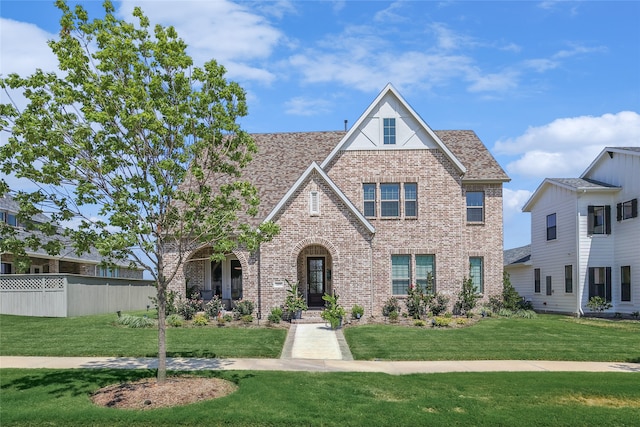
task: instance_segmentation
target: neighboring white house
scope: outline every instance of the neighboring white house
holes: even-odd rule
[[[532,301],[535,310],[580,314],[590,311],[586,304],[592,296],[601,296],[612,303],[609,313],[629,314],[640,310],[640,219],[638,215],[638,199],[640,195],[640,147],[606,147],[579,178],[546,178],[523,207],[523,211],[531,213],[531,256],[528,268],[530,280],[526,283],[519,281],[513,285],[522,296]],[[517,263],[513,265],[505,265],[506,271],[523,274],[523,267]]]

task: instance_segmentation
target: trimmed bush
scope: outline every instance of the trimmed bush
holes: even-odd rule
[[[279,324],[282,318],[283,314],[283,309],[279,307],[276,307],[272,308],[270,313],[268,317],[268,321],[271,323],[275,324]]]
[[[433,325],[437,327],[449,327],[453,319],[451,318],[438,316],[433,319]]]
[[[208,318],[205,314],[201,313],[197,313],[193,319],[193,325],[196,326],[206,326],[208,323]]]

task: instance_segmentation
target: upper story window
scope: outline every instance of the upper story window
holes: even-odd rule
[[[400,185],[396,183],[388,183],[384,184],[380,184],[381,202],[381,217],[399,217],[400,213],[399,210],[400,196]]]
[[[611,210],[609,205],[596,206],[588,205],[588,235],[601,234],[611,234]]]
[[[638,215],[638,198],[621,203],[617,203],[617,221],[619,221],[637,217]]]
[[[318,216],[320,214],[319,197],[319,192],[317,191],[311,191],[309,194],[309,211],[310,215],[314,216]]]
[[[17,215],[9,212],[3,211],[4,212],[0,212],[0,222],[4,222],[11,226],[16,227],[18,227],[18,222]]]
[[[368,183],[363,184],[364,202],[364,215],[368,217],[376,217],[376,184]]]
[[[553,214],[547,215],[547,223],[546,227],[547,233],[547,240],[555,240],[556,238],[556,215],[555,213]]]
[[[484,192],[478,191],[467,191],[466,194],[467,218],[467,222],[484,222]]]
[[[392,145],[396,144],[396,118],[383,118],[383,141],[384,145]]]
[[[417,183],[404,183],[404,201],[405,211],[404,213],[405,217],[413,217],[417,216]]]
[[[110,266],[106,267],[104,266],[100,266],[98,272],[98,276],[103,277],[111,277],[115,278],[119,277],[119,267],[115,266]]]

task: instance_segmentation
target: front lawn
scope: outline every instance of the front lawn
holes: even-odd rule
[[[114,313],[100,315],[69,318],[49,318],[0,315],[0,355],[49,356],[106,356],[157,357],[157,328],[132,329],[113,325],[118,316]],[[226,326],[222,328],[210,327],[167,328],[167,356],[172,357],[249,358],[278,358],[282,349],[287,330],[282,328],[230,327]]]
[[[345,328],[344,334],[355,359],[364,360],[382,359],[387,360],[554,360],[577,361],[613,361],[640,362],[640,321],[620,321],[597,319],[576,318],[556,315],[540,315],[535,319],[507,318],[492,318],[484,319],[473,326],[452,329],[440,328],[403,327],[394,325],[367,325]]]
[[[152,371],[108,370],[28,370],[2,369],[0,373],[0,386],[2,390],[0,417],[3,426],[71,425],[76,426],[212,426],[379,426],[432,425],[445,426],[583,426],[587,425],[632,426],[640,421],[640,373],[459,373],[395,376],[371,373],[321,373],[252,371],[220,372],[199,372],[194,375],[222,377],[238,383],[238,391],[221,399],[206,401],[187,406],[143,411],[106,408],[93,406],[89,395],[100,387],[154,375]]]

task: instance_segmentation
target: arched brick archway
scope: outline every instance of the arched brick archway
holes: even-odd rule
[[[308,238],[298,243],[294,248],[291,259],[295,260],[295,265],[298,282],[310,308],[325,306],[321,295],[333,292],[333,288],[334,269],[336,268],[338,256],[334,245],[326,239],[320,238]]]

